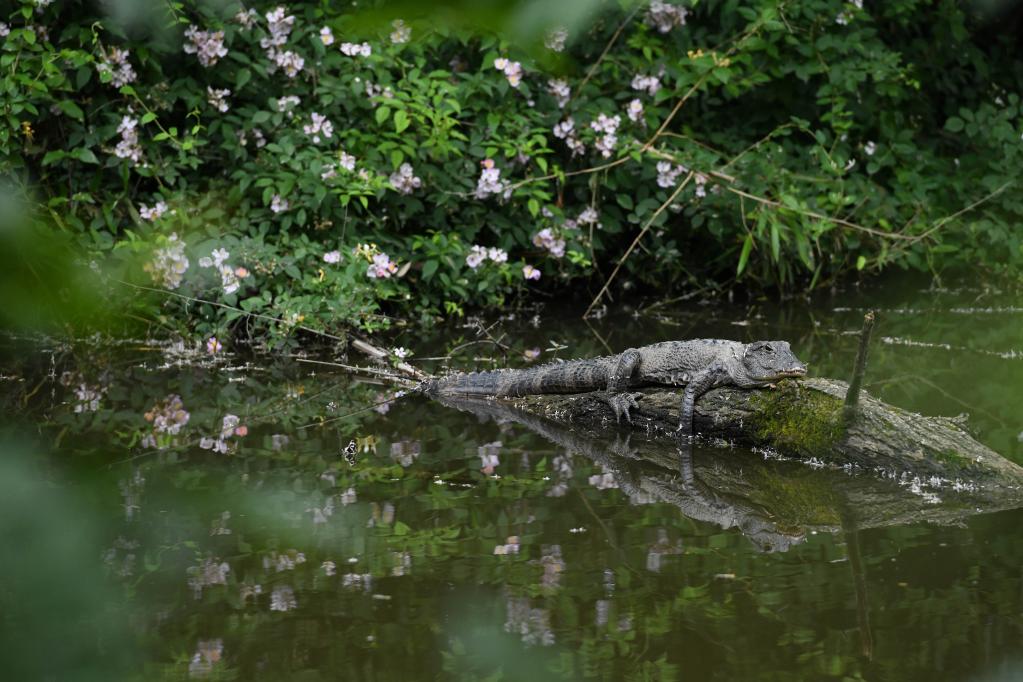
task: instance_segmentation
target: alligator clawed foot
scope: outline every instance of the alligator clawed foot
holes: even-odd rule
[[[620,423],[623,415],[630,425],[632,422],[630,409],[639,407],[636,399],[636,395],[629,393],[616,393],[614,394],[605,394],[604,398],[615,414],[617,422]]]

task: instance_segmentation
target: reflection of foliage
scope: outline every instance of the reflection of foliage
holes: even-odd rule
[[[874,659],[866,660],[847,536],[818,535],[782,554],[757,552],[738,531],[688,519],[667,503],[630,504],[613,472],[578,455],[571,456],[513,425],[484,424],[413,397],[396,402],[385,417],[369,409],[345,420],[327,421],[376,403],[385,389],[273,364],[228,369],[231,357],[172,365],[165,353],[83,345],[65,348],[51,357],[24,353],[4,372],[20,379],[0,399],[8,415],[22,409],[57,446],[53,469],[75,476],[90,508],[66,511],[50,493],[33,504],[14,497],[4,523],[15,523],[32,509],[33,537],[69,538],[69,519],[80,517],[94,529],[74,571],[34,542],[20,546],[13,559],[61,587],[96,597],[81,608],[120,616],[134,625],[119,649],[146,658],[148,666],[131,668],[136,679],[184,675],[190,669],[238,679],[291,679],[303,675],[420,679],[426,677],[529,679],[919,679],[935,665],[954,678],[982,667],[985,641],[1007,649],[1019,629],[1021,552],[1014,533],[1019,514],[975,518],[964,528],[899,527],[859,531]],[[1018,371],[1010,362],[878,344],[868,377],[914,373],[953,388],[1004,422],[995,436],[1010,432],[1013,389],[1001,385]],[[820,472],[779,468],[728,450],[757,486],[750,497],[791,523],[836,524],[834,505]],[[178,395],[190,415],[174,447],[152,452],[139,442],[153,428],[143,415],[169,395]],[[841,374],[851,362],[855,345],[815,329],[791,337],[823,374]],[[882,317],[887,335],[963,343],[957,317]],[[910,409],[949,412],[949,400],[907,382],[883,385],[888,396]],[[616,322],[601,328],[613,346],[675,333],[678,327],[635,321],[623,330]],[[229,413],[249,428],[228,454],[200,449],[201,436],[220,432]],[[542,329],[522,332],[525,347],[572,336],[558,319]],[[81,382],[106,389],[95,411],[77,411],[75,389]],[[1011,343],[1013,325],[976,331],[990,349]],[[68,596],[62,588],[58,601],[38,599],[39,618],[61,619]],[[795,323],[771,312],[753,323],[750,335]],[[482,471],[479,447],[502,442],[493,474]],[[589,334],[572,344],[573,354],[596,354],[602,346]],[[339,454],[351,439],[368,446],[351,466]],[[92,640],[76,629],[64,638],[78,650]],[[697,309],[711,327],[723,313]],[[50,589],[41,579],[18,599]],[[845,313],[837,312],[823,326],[842,327]],[[206,576],[199,600],[189,579]],[[518,551],[494,554],[514,537]],[[92,575],[102,564],[108,578]]]

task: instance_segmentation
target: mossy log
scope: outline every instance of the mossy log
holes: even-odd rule
[[[772,449],[782,455],[898,475],[909,475],[1000,484],[1015,487],[1023,485],[1023,469],[974,439],[956,419],[922,416],[887,404],[863,393],[855,420],[843,420],[843,404],[847,389],[846,382],[824,379],[783,380],[775,389],[744,390],[732,387],[717,388],[702,396],[696,404],[694,429],[701,439]],[[502,400],[513,407],[562,424],[615,433],[630,426],[617,423],[609,406],[596,394],[532,395]],[[655,440],[672,441],[679,422],[680,395],[672,390],[650,389],[637,393],[640,407],[633,410],[631,429]]]

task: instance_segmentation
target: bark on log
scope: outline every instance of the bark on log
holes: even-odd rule
[[[954,418],[926,417],[886,404],[863,392],[858,409],[858,418],[849,424],[843,418],[843,402],[848,386],[845,382],[825,379],[783,380],[776,389],[745,390],[732,387],[713,389],[696,402],[695,431],[701,438],[775,450],[782,455],[896,475],[939,477],[948,481],[967,480],[1016,487],[1023,486],[1023,469],[974,439]],[[612,410],[595,394],[570,394],[566,395],[540,395],[503,399],[507,404],[558,423],[613,433],[630,426],[617,424]],[[634,410],[631,428],[655,440],[672,441],[679,422],[680,395],[673,390],[651,389],[638,392],[640,409]]]

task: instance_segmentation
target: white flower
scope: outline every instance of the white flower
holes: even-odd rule
[[[230,253],[226,249],[220,248],[215,250],[211,253],[213,266],[220,268],[219,267],[230,257]]]
[[[176,233],[172,233],[168,239],[165,247],[154,250],[154,259],[144,266],[144,270],[150,273],[154,281],[169,289],[176,289],[181,283],[183,275],[189,266],[189,261],[184,253],[186,246],[178,237]]]
[[[869,141],[864,144],[864,151],[868,156],[872,156],[876,151],[877,148],[875,143],[873,141]]]
[[[505,58],[497,58],[494,62],[494,67],[504,73],[508,81],[511,86],[517,88],[521,82],[522,76],[522,68],[520,62],[512,62]]]
[[[392,22],[393,30],[389,37],[391,42],[394,44],[401,44],[406,43],[409,41],[411,34],[411,27],[407,26],[402,19],[397,19]]]
[[[408,357],[411,353],[408,348],[402,347],[397,347],[392,349],[392,353],[396,358],[400,359],[404,359]]]
[[[115,88],[119,88],[136,80],[136,74],[128,59],[130,55],[129,50],[111,47],[109,49],[100,53],[100,59],[96,65],[97,70],[101,75],[110,73],[111,83]],[[0,24],[0,38],[10,32],[4,33],[5,24]]]
[[[11,30],[9,25],[4,22],[0,22],[0,39],[8,36]]]
[[[487,250],[484,246],[474,245],[471,248],[469,253],[466,258],[466,264],[473,270],[477,269],[479,266],[487,256]]]
[[[325,138],[331,138],[333,133],[333,125],[325,116],[315,112],[311,113],[311,123],[304,126],[304,133],[312,137],[314,143],[318,144],[321,140],[320,134]]]
[[[138,119],[125,115],[117,130],[122,135],[121,139],[114,149],[114,153],[117,157],[129,159],[135,164],[139,164],[142,158],[142,150],[138,140],[138,130],[137,132]]]
[[[274,194],[272,198],[271,207],[271,211],[276,214],[284,212],[289,209],[289,204],[288,200],[283,198],[278,194]]]
[[[216,64],[220,59],[228,54],[228,50],[223,46],[224,36],[224,31],[201,31],[193,24],[183,33],[188,40],[183,47],[185,54],[196,54],[202,66],[209,67]]]
[[[360,44],[344,42],[340,46],[340,51],[347,56],[356,57],[358,56],[369,57],[372,51],[370,45],[364,42]]]
[[[328,27],[323,27],[320,31],[320,38],[322,42],[325,46],[331,46],[335,41],[335,39],[331,29]]]
[[[531,265],[525,265],[523,268],[523,275],[526,280],[536,280],[540,279],[541,275],[541,271]]]
[[[337,250],[336,250],[325,253],[323,256],[323,260],[327,263],[332,264],[338,264],[341,260],[341,253]]]
[[[490,260],[497,263],[502,263],[508,261],[508,253],[502,249],[495,247],[493,247],[487,250],[487,255]]]
[[[500,178],[500,169],[496,168],[492,159],[485,159],[481,164],[483,169],[479,178],[475,192],[475,196],[480,199],[486,198],[493,194],[496,194],[505,191],[505,185]]]
[[[246,10],[240,10],[234,17],[234,21],[246,29],[250,29],[254,27],[258,18],[258,12],[254,9]]]
[[[590,127],[597,132],[603,132],[605,135],[598,137],[595,143],[595,147],[606,158],[610,157],[617,142],[617,137],[616,133],[621,121],[620,116],[609,117],[602,113],[600,113],[595,121],[591,122]]]
[[[674,187],[677,183],[677,179],[680,174],[687,173],[688,169],[684,166],[680,165],[675,165],[667,161],[659,161],[656,165],[658,175],[656,181],[658,186],[662,188],[669,188]]]
[[[626,111],[629,119],[634,122],[639,121],[642,119],[644,112],[644,107],[641,101],[637,98],[630,101],[627,107]]]
[[[599,215],[597,212],[592,206],[589,206],[582,211],[576,220],[577,223],[583,225],[594,225],[600,228]],[[567,225],[568,221],[566,221],[566,227]]]
[[[168,208],[167,204],[161,200],[160,200],[151,208],[144,204],[140,205],[139,213],[142,218],[149,221],[154,221],[160,218],[163,214],[167,212]]]
[[[667,33],[676,27],[685,25],[688,12],[686,8],[657,0],[651,0],[646,17],[646,22],[648,25],[655,26],[660,33]]]
[[[271,73],[279,67],[284,70],[285,74],[290,78],[295,78],[301,71],[304,66],[304,58],[292,51],[283,51],[274,53],[273,60],[274,67],[268,69]]]
[[[565,47],[568,35],[567,29],[563,27],[557,27],[550,30],[545,34],[544,43],[547,48],[555,52],[562,52]]]
[[[390,278],[397,270],[396,264],[392,262],[387,254],[380,253],[373,256],[372,262],[367,271],[367,276],[371,278]]]
[[[655,76],[649,76],[637,74],[631,81],[631,87],[636,90],[645,90],[650,96],[655,95],[660,88],[660,79]]]
[[[420,178],[414,175],[413,167],[408,163],[403,163],[397,171],[389,176],[389,182],[397,191],[403,194],[411,194],[420,187],[422,183]]]
[[[226,113],[230,108],[226,98],[231,95],[231,90],[227,89],[217,89],[207,86],[207,95],[208,103],[222,113]]]
[[[547,249],[554,257],[559,258],[564,256],[566,243],[564,239],[555,236],[550,228],[545,228],[534,235],[532,241],[534,245]]]
[[[571,98],[571,89],[566,81],[558,79],[552,79],[548,81],[547,89],[550,94],[555,97],[557,103],[559,108],[564,108]]]
[[[293,109],[299,105],[301,101],[299,97],[292,95],[279,98],[274,102],[278,112],[287,112],[290,119],[293,115]]]

